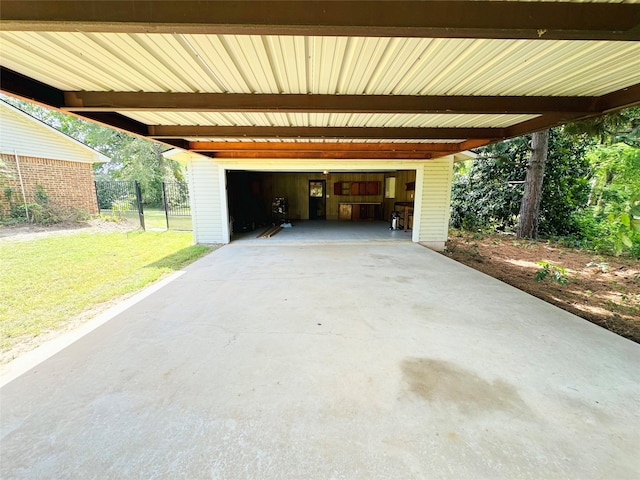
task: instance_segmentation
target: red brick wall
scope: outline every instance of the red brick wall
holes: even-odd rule
[[[50,204],[59,207],[81,209],[91,214],[97,214],[98,212],[92,164],[58,160],[19,156],[21,171],[28,203],[34,202],[34,193],[37,185],[41,185],[48,196]],[[22,192],[14,155],[1,154],[0,156],[13,178],[0,180],[0,209],[3,215],[7,215],[9,207],[5,192],[6,187],[12,188],[14,201],[22,203]]]

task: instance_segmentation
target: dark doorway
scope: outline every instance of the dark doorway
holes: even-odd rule
[[[268,207],[263,197],[263,183],[261,175],[255,172],[239,171],[229,171],[227,174],[227,186],[228,204],[230,219],[233,223],[233,232],[239,232],[252,231],[257,228],[268,224],[270,219]]]
[[[326,180],[309,180],[309,220],[326,219]]]

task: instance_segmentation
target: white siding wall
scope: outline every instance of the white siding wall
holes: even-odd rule
[[[414,233],[413,240],[425,243],[429,247],[440,250],[444,249],[445,243],[447,239],[450,214],[451,185],[453,172],[453,156],[427,162],[417,171],[416,186],[416,206],[414,224]]]
[[[226,201],[226,178],[224,169],[210,158],[193,158],[188,163],[188,169],[190,196],[192,215],[194,239],[195,243],[229,243],[228,217]]]
[[[13,154],[17,151],[18,155],[31,157],[83,162],[95,162],[107,160],[105,156],[101,159],[99,154],[79,144],[73,140],[43,124],[36,120],[28,118],[4,105],[0,105],[0,153]]]
[[[229,243],[229,236],[226,179],[226,169],[284,171],[316,171],[335,168],[360,170],[364,171],[378,169],[382,166],[401,170],[416,169],[415,204],[412,241],[423,243],[434,249],[443,249],[447,239],[450,210],[451,183],[453,172],[453,156],[424,162],[385,161],[381,163],[374,161],[364,161],[351,163],[338,160],[302,160],[280,161],[272,163],[268,160],[251,159],[230,161],[222,160],[218,163],[212,159],[198,156],[188,161],[189,176],[195,243]]]

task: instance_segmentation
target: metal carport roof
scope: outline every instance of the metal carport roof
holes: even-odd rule
[[[304,2],[288,1],[260,2],[39,1],[29,2],[3,0],[0,24],[1,89],[6,93],[26,98],[170,144],[222,158],[432,158],[640,103],[640,2],[422,1]]]

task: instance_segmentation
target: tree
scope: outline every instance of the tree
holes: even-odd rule
[[[110,162],[99,167],[96,171],[96,178],[103,179],[135,180],[140,182],[145,204],[152,206],[160,206],[162,202],[162,181],[184,181],[184,176],[179,163],[165,159],[162,154],[165,147],[158,143],[122,134],[113,140],[113,151]]]
[[[539,213],[543,183],[548,151],[549,130],[533,133],[531,144],[531,154],[527,169],[524,192],[520,208],[517,235],[518,238],[526,238],[537,239],[538,235],[539,217]]]
[[[592,166],[594,173],[592,184],[593,184],[589,205],[595,207],[594,213],[598,215],[608,213],[612,203],[619,204],[634,196],[640,195],[640,149],[631,147],[623,142],[610,145],[598,145],[588,153],[588,158]]]
[[[516,229],[523,196],[524,185],[531,153],[530,135],[511,139],[479,149],[479,156],[466,171],[457,170],[454,175],[451,218],[452,226],[470,229],[487,228],[510,231]],[[539,233],[543,235],[576,235],[579,231],[579,219],[576,215],[587,203],[589,198],[591,169],[585,154],[591,144],[588,137],[582,136],[579,141],[567,135],[561,127],[549,130],[548,152],[538,218]]]
[[[586,120],[569,123],[564,127],[567,134],[579,136],[585,134],[593,138],[597,139],[599,144],[606,145],[610,145],[618,143],[624,143],[631,147],[640,148],[640,105],[598,117]]]
[[[531,149],[531,154],[527,169],[524,192],[520,208],[517,234],[517,238],[537,238],[540,219],[540,209],[548,150],[549,130],[532,134]],[[640,107],[635,107],[593,119],[568,125],[564,132],[578,138],[586,135],[599,138],[600,143],[608,143],[623,142],[633,147],[640,147]],[[620,218],[624,226],[634,229],[633,214],[624,212]],[[626,245],[631,241],[623,235]]]
[[[58,130],[106,155],[112,160],[108,163],[95,165],[96,179],[109,179],[132,180],[140,182],[144,202],[154,207],[162,204],[162,182],[166,180],[171,181],[184,181],[183,169],[177,162],[165,159],[162,154],[168,147],[158,143],[138,137],[66,114],[15,98],[3,95],[0,99],[22,110]]]
[[[612,145],[598,145],[587,154],[593,171],[592,188],[588,207],[584,212],[582,220],[582,229],[584,236],[590,240],[596,248],[617,254],[627,250],[634,256],[640,256],[640,150],[623,143],[616,143]]]
[[[626,250],[634,257],[640,257],[640,105],[597,118],[566,125],[566,132],[575,135],[586,134],[598,140],[598,144],[588,153],[593,173],[589,209],[585,210],[582,220],[582,232],[599,249],[618,254]]]

